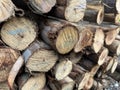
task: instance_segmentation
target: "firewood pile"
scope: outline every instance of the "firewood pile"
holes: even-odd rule
[[[120,90],[120,54],[120,0],[0,0],[0,90]]]

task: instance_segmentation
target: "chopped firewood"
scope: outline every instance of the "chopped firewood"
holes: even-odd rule
[[[64,78],[68,75],[69,75],[72,69],[72,62],[68,60],[66,60],[64,59],[63,61],[59,60],[62,61],[58,63],[55,68],[55,78],[58,80],[60,80]]]
[[[19,50],[23,50],[27,48],[29,44],[30,44],[35,40],[36,36],[37,28],[36,24],[32,21],[28,19],[24,18],[13,18],[11,19],[3,25],[2,29],[1,30],[1,37],[4,42],[8,45],[15,49]]]
[[[30,77],[27,81],[22,87],[20,90],[42,90],[44,87],[46,82],[46,78],[44,73],[40,73],[40,74],[33,76]]]
[[[57,51],[61,54],[65,54],[71,51],[74,47],[78,40],[78,31],[76,27],[72,25],[66,25],[66,23],[52,20],[46,20],[48,21],[44,23],[44,25],[40,25],[41,29],[42,28],[41,31],[41,36],[43,40],[54,48],[58,50]],[[43,29],[42,27],[43,26]]]
[[[1,82],[0,85],[0,90],[10,90],[9,86],[8,86],[7,82]]]
[[[116,0],[116,7],[117,13],[120,13],[120,0]]]
[[[111,69],[111,73],[114,73],[117,67],[118,63],[118,57],[114,56],[113,59],[113,64]]]
[[[120,25],[120,13],[118,14],[116,14],[115,20],[115,24]]]

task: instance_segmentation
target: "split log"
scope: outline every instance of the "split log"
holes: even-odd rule
[[[83,19],[86,7],[86,0],[60,0],[62,1],[58,0],[57,0],[57,4],[52,13],[54,13],[53,16],[55,16],[59,18],[65,19],[71,22],[78,22]]]
[[[87,29],[82,30],[79,34],[79,39],[76,45],[75,44],[74,51],[76,52],[80,52],[81,51],[86,47],[91,45],[92,44],[93,32],[92,34],[91,30]]]
[[[47,13],[55,6],[56,2],[56,0],[46,0],[48,1],[42,0],[27,0],[26,2],[31,10],[35,13],[39,14],[43,13]]]
[[[26,63],[26,68],[31,72],[46,72],[50,70],[55,64],[58,59],[58,57],[57,53],[50,49],[51,48],[46,48],[46,44],[42,42],[42,43],[39,44],[39,48],[40,47],[38,50],[34,51],[34,52],[31,56],[27,55],[29,56],[25,56],[25,58],[29,57],[27,62]],[[37,45],[33,46],[32,45],[31,51],[34,50],[34,49],[36,46]]]
[[[113,53],[115,55],[119,56],[120,54],[120,41],[116,40],[114,40],[112,44],[108,46],[107,47],[111,53]]]
[[[118,34],[120,30],[119,28],[116,28],[116,29],[109,31],[105,33],[106,35],[105,41],[106,45],[111,45],[115,39]]]
[[[0,13],[0,23],[6,20],[12,16],[16,15],[15,14],[15,10],[14,12],[15,6],[12,2],[11,0],[0,0],[0,10],[1,8]]]
[[[84,20],[86,20],[92,22],[97,22],[97,24],[101,24],[103,22],[104,16],[104,7],[102,3],[99,2],[101,1],[96,1],[98,2],[94,1],[94,3],[92,0],[92,3],[87,2],[87,10],[85,12]]]
[[[118,62],[119,64],[118,59],[118,57],[114,56],[113,59],[113,64],[111,69],[111,73],[114,73],[117,68]]]
[[[59,60],[62,61],[58,63],[55,68],[55,77],[57,80],[61,80],[65,78],[65,77],[69,75],[72,70],[72,62],[68,60],[66,60],[64,59],[63,61]]]
[[[0,84],[0,90],[10,90],[9,86],[8,86],[7,82],[3,82],[1,83]]]
[[[44,87],[46,82],[46,78],[44,73],[41,73],[35,76],[30,77],[20,90],[43,90]]]
[[[94,53],[87,56],[87,58],[88,58],[96,63],[98,63],[98,65],[102,65],[105,61],[106,57],[107,57],[109,52],[108,53],[108,49],[103,47],[97,54]]]
[[[1,37],[4,42],[11,47],[18,50],[23,50],[28,47],[29,43],[30,44],[35,40],[36,36],[37,28],[36,24],[32,21],[28,19],[24,18],[13,18],[11,19],[3,25],[2,29],[1,30]]]
[[[40,25],[41,31],[41,33],[40,33],[43,40],[50,45],[55,49],[61,54],[65,54],[69,52],[73,49],[75,45],[78,40],[78,31],[76,27],[72,25],[68,25],[64,22],[57,21],[51,20],[46,20],[48,21],[43,24],[45,25]]]
[[[8,77],[10,71],[12,67],[16,61],[19,56],[19,52],[14,50],[10,48],[5,47],[1,47],[0,50],[0,82],[6,81]]]

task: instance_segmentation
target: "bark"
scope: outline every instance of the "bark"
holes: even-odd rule
[[[40,33],[42,38],[46,43],[50,45],[55,49],[61,54],[65,54],[71,51],[74,47],[74,46],[78,40],[78,31],[76,27],[72,25],[68,25],[67,23],[58,21],[51,20],[47,20],[47,21],[40,25],[39,25],[41,29],[41,33]]]
[[[18,50],[23,50],[27,48],[29,44],[31,44],[35,39],[37,35],[36,36],[37,32],[37,27],[35,23],[35,22],[32,21],[28,19],[24,18],[13,18],[11,19],[3,25],[2,29],[1,30],[1,37],[4,42],[11,47]]]

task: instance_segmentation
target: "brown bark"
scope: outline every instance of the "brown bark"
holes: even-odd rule
[[[0,14],[0,23],[6,20],[12,16],[14,16],[15,13],[14,8],[15,10],[15,5],[13,4],[11,0],[1,0],[0,3],[0,9],[1,7]]]
[[[69,25],[64,22],[57,21],[53,20],[47,20],[47,22],[44,22],[42,26],[42,24],[40,25],[41,31],[41,36],[44,41],[50,45],[55,49],[61,54],[65,54],[71,51],[74,47],[74,46],[78,40],[78,31],[76,27],[72,25]]]
[[[30,9],[35,13],[39,14],[43,13],[47,13],[55,6],[56,2],[56,0],[48,0],[50,1],[46,0],[48,1],[42,0],[29,0],[25,3],[28,3]]]
[[[8,47],[0,47],[0,82],[6,81],[8,77],[10,71],[12,67],[16,61],[19,56],[19,52],[12,49]]]
[[[3,25],[2,29],[1,30],[1,37],[4,42],[11,47],[18,50],[23,50],[28,47],[29,43],[30,44],[35,40],[36,36],[37,28],[36,24],[32,21],[28,19],[24,18],[13,18],[11,19]]]
[[[53,14],[54,12],[53,16],[55,16],[59,18],[65,19],[71,22],[78,22],[83,19],[86,7],[86,0],[60,0],[62,1],[58,0],[57,0],[57,4],[55,8],[54,9]]]

